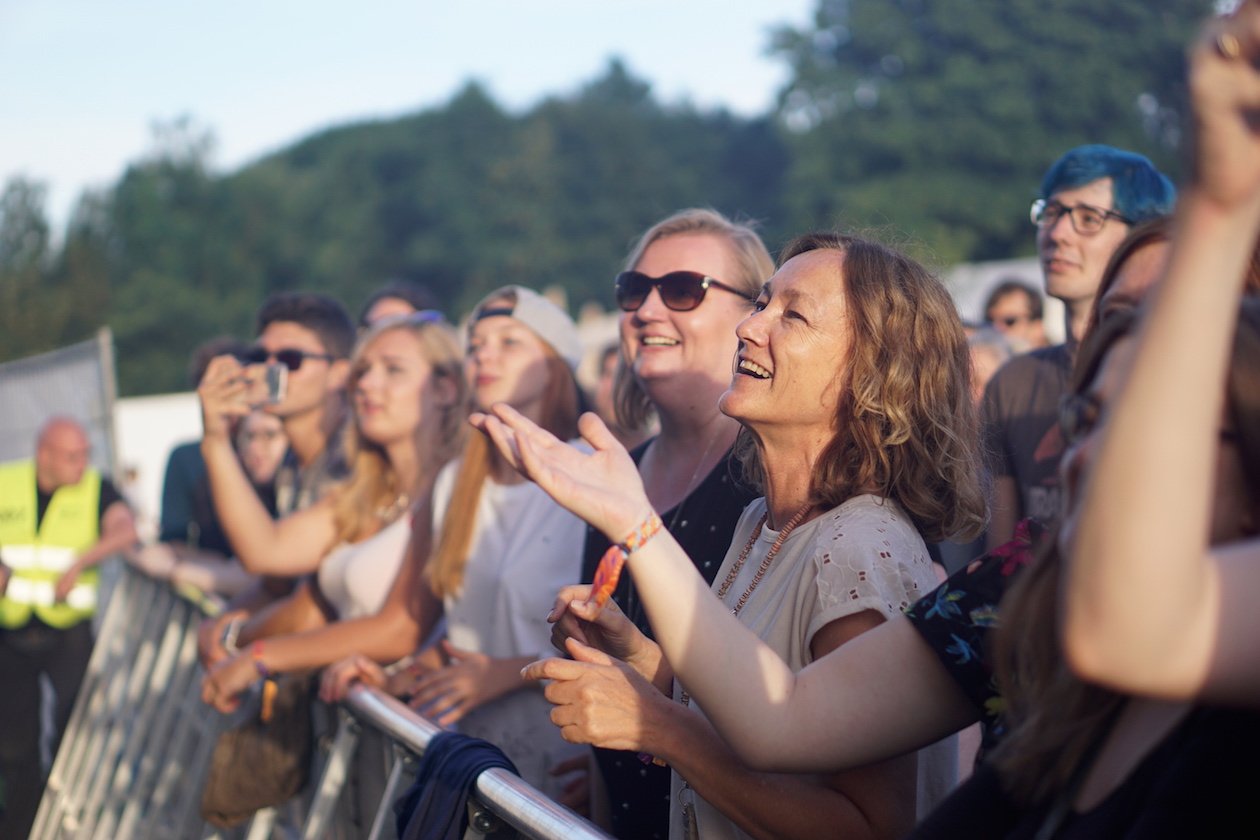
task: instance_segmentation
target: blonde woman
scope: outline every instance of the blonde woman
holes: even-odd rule
[[[729,384],[738,324],[749,315],[764,282],[773,272],[773,261],[759,236],[749,225],[733,222],[712,209],[692,208],[676,212],[647,229],[632,249],[614,283],[619,315],[619,362],[613,390],[618,421],[626,429],[646,428],[654,417],[660,433],[630,451],[652,503],[706,581],[712,582],[743,510],[758,494],[741,480],[733,449],[740,425],[718,409],[719,399]],[[641,762],[633,752],[599,749],[594,753],[608,793],[610,827],[616,836],[648,839],[668,836],[669,770]],[[629,575],[624,575],[613,596],[628,618],[650,637],[649,621]],[[590,581],[609,541],[595,529],[588,529],[581,580]],[[611,717],[624,713],[620,703],[608,697],[602,712]]]
[[[984,525],[975,413],[969,392],[969,356],[956,310],[940,283],[907,257],[858,237],[819,233],[793,241],[737,334],[740,342],[721,410],[741,423],[745,467],[766,493],[745,510],[714,583],[718,600],[795,671],[890,620],[937,585],[923,539],[975,536]],[[601,639],[599,625],[554,613],[561,626],[627,662],[613,677],[603,663],[608,657],[571,640],[569,650],[583,662],[550,660],[530,675],[559,680],[546,691],[558,704],[552,716],[570,740],[650,753],[674,769],[670,836],[800,836],[893,837],[902,835],[953,783],[956,759],[948,744],[848,771],[807,776],[759,773],[743,765],[673,678],[674,673],[704,673],[732,700],[764,690],[757,683],[723,682],[731,664],[724,643],[738,627],[704,621],[696,605],[711,606],[714,598],[672,536],[662,529],[630,459],[592,415],[583,418],[583,434],[596,451],[588,456],[562,445],[501,406],[489,417],[476,417],[501,449],[555,497],[617,543],[632,545],[630,566],[660,644],[631,631]],[[597,714],[601,690],[637,697],[637,713],[611,723]]]
[[[471,435],[460,457],[439,474],[433,493],[432,554],[424,561],[421,598],[439,598],[447,632],[439,647],[421,656],[408,676],[391,682],[390,688],[407,696],[412,706],[436,722],[497,744],[515,764],[524,779],[554,798],[561,796],[562,781],[550,772],[582,751],[565,741],[549,721],[550,707],[535,683],[522,679],[520,669],[549,648],[550,628],[546,620],[556,589],[578,580],[584,524],[519,475],[481,435]],[[579,395],[573,373],[583,353],[575,325],[563,311],[532,290],[513,285],[493,292],[475,307],[467,325],[466,372],[476,406],[509,405],[564,440],[574,436]],[[382,686],[381,656],[366,652],[334,667],[325,677],[323,696],[335,700],[353,678]]]
[[[203,697],[221,708],[231,708],[238,693],[259,677],[261,670],[286,671],[318,667],[362,649],[362,634],[326,626],[332,622],[366,618],[381,611],[400,571],[412,533],[412,512],[424,510],[436,475],[461,444],[466,391],[454,329],[435,317],[402,316],[377,323],[362,338],[353,356],[349,385],[355,418],[346,447],[352,470],[350,478],[316,505],[275,523],[259,520],[255,546],[288,540],[296,543],[276,561],[253,553],[246,565],[289,574],[316,572],[315,582],[303,583],[293,595],[263,610],[232,632],[239,646],[254,645],[218,663],[205,678]],[[409,647],[405,640],[395,659],[414,648],[414,639]]]

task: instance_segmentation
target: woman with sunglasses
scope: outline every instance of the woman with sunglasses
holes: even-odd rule
[[[675,832],[695,829],[703,836],[898,836],[953,784],[955,755],[950,743],[846,772],[802,776],[757,773],[742,765],[681,688],[674,686],[675,704],[652,699],[651,688],[669,694],[676,660],[683,672],[702,671],[723,687],[718,705],[762,692],[760,682],[724,679],[734,665],[723,640],[743,634],[733,621],[707,623],[704,613],[730,612],[793,671],[892,619],[937,583],[922,539],[975,535],[983,525],[984,507],[977,474],[978,447],[965,338],[952,301],[937,280],[903,255],[856,237],[820,234],[799,238],[785,249],[779,270],[763,289],[753,313],[738,328],[740,347],[721,409],[742,424],[744,463],[767,493],[744,512],[716,580],[719,608],[673,537],[662,531],[627,456],[592,415],[583,418],[581,431],[596,451],[589,457],[548,437],[506,408],[477,419],[504,452],[560,501],[619,543],[610,559],[631,554],[630,566],[662,646],[632,631],[602,636],[603,626],[558,607],[554,614],[578,663],[564,663],[546,675],[565,681],[546,690],[561,703],[552,714],[567,738],[644,751],[671,765],[675,773],[670,826]],[[612,674],[586,668],[585,661],[607,663],[607,657],[575,641],[592,642],[624,660],[615,673],[644,699],[633,726],[606,733],[587,726],[593,703]],[[741,674],[756,665],[739,656]]]
[[[703,651],[697,658],[676,660],[676,673],[706,705],[712,720],[743,761],[758,769],[810,772],[837,766],[853,767],[918,749],[979,720],[989,745],[996,744],[1001,731],[1002,698],[993,682],[990,637],[1001,598],[1023,570],[1048,546],[1049,535],[1032,519],[1017,527],[1017,539],[973,560],[906,611],[795,673],[716,605],[703,598],[694,624],[708,628],[705,636],[686,635],[686,643]],[[1149,260],[1142,256],[1151,239],[1141,225],[1121,245],[1103,277],[1093,308],[1108,319],[1132,310],[1153,282]],[[562,638],[575,631],[618,639],[628,632],[626,618],[617,611],[588,604],[589,585],[561,590],[555,614],[564,616],[554,636]],[[526,673],[533,678],[558,680],[548,694],[555,699],[569,690],[562,684],[589,666],[554,659],[532,664]],[[673,617],[683,611],[688,589],[681,586],[668,590],[677,601],[654,606],[657,614]],[[1067,437],[1075,437],[1083,426],[1078,399],[1060,416]],[[634,575],[668,579],[672,571],[664,567],[634,570]],[[731,681],[762,686],[762,691],[733,694],[727,689]],[[723,662],[721,671],[688,670],[687,662]],[[1093,369],[1092,353],[1083,355],[1081,364]],[[887,662],[902,663],[901,669],[887,670]],[[1252,274],[1255,287],[1260,290],[1260,272]],[[662,639],[667,654],[671,634]],[[688,571],[672,568],[674,577]]]
[[[719,411],[717,402],[727,386],[736,345],[735,328],[751,311],[753,301],[774,267],[763,242],[749,226],[734,223],[711,209],[686,209],[663,219],[639,237],[614,285],[619,309],[620,362],[612,390],[620,427],[642,429],[654,415],[659,424],[659,434],[630,452],[652,503],[707,582],[712,582],[743,508],[757,495],[742,481],[731,451],[740,425]],[[596,756],[608,793],[610,827],[616,836],[633,839],[668,836],[669,773],[666,768],[643,764],[633,752],[597,749]],[[624,613],[643,633],[651,633],[647,618],[629,576],[623,576],[613,596]],[[582,580],[590,581],[609,541],[594,528],[587,531]],[[634,708],[634,698],[606,698],[601,711],[612,721]]]

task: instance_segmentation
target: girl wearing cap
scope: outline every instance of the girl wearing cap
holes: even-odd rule
[[[470,436],[460,457],[441,471],[434,487],[432,551],[424,565],[422,588],[439,599],[446,619],[446,637],[390,683],[391,690],[409,697],[411,705],[433,721],[496,744],[511,759],[526,781],[555,798],[563,783],[547,771],[585,749],[566,743],[549,720],[550,707],[536,684],[521,679],[520,668],[552,649],[547,616],[556,590],[578,580],[584,524],[519,475],[483,437]],[[573,372],[582,356],[575,324],[559,308],[531,290],[512,285],[493,292],[477,305],[469,319],[465,370],[477,407],[506,403],[565,441],[575,436],[579,403]],[[385,673],[362,655],[339,664],[326,675],[324,697],[335,700],[352,679],[383,686]]]

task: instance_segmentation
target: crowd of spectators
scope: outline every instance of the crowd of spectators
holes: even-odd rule
[[[460,319],[441,314],[425,288],[394,281],[367,296],[357,326],[338,302],[312,291],[276,295],[260,307],[253,343],[215,339],[194,356],[204,435],[170,454],[159,541],[140,547],[125,500],[85,464],[86,436],[71,418],[52,418],[40,433],[34,461],[0,466],[0,657],[6,721],[35,720],[40,674],[52,677],[62,727],[91,645],[85,622],[95,606],[95,564],[115,550],[151,576],[220,593],[230,602],[198,632],[207,706],[231,713],[259,680],[302,674],[321,709],[361,682],[392,693],[439,726],[487,741],[536,789],[623,837],[1146,837],[1223,835],[1248,821],[1252,747],[1260,749],[1260,666],[1249,599],[1260,581],[1260,130],[1260,2],[1209,20],[1188,53],[1195,143],[1181,192],[1143,156],[1097,143],[1068,150],[1048,167],[1030,211],[1045,294],[1064,302],[1066,342],[1047,345],[1041,291],[1011,279],[993,286],[979,328],[966,328],[941,281],[905,254],[859,235],[821,231],[794,238],[774,260],[753,226],[704,208],[678,211],[643,232],[612,282],[619,311],[617,344],[597,351],[601,382],[587,396],[575,377],[584,349],[569,315],[537,291],[513,285],[494,291]],[[37,783],[35,724],[4,726],[0,837],[22,836]],[[354,784],[363,828],[385,782],[356,764]]]

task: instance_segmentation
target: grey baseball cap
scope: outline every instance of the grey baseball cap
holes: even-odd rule
[[[510,285],[498,289],[485,296],[474,308],[468,322],[469,326],[482,318],[501,315],[511,317],[523,323],[554,350],[568,365],[575,372],[583,357],[583,348],[576,325],[566,312],[539,293],[522,286]],[[514,305],[487,307],[487,303],[511,296],[515,299]]]

